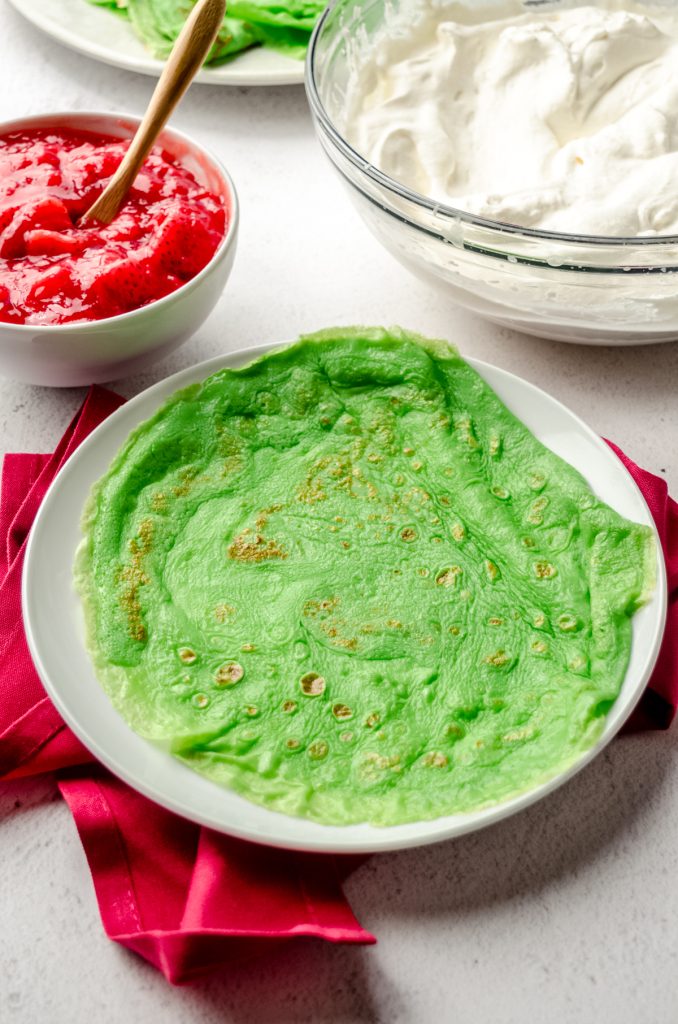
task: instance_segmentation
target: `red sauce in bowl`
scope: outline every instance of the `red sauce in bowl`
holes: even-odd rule
[[[227,231],[230,213],[222,198],[204,187],[168,153],[156,146],[148,157],[123,207],[110,225],[77,226],[78,218],[90,207],[120,163],[129,141],[79,130],[46,128],[0,134],[0,323],[49,325],[105,319],[139,308],[176,290],[200,272],[211,259]]]

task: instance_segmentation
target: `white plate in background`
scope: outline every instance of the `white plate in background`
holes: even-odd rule
[[[89,57],[114,66],[158,78],[165,64],[153,57],[138,38],[127,20],[109,9],[91,4],[85,0],[9,0],[13,7],[34,25],[61,43]],[[290,85],[304,83],[304,63],[262,47],[256,47],[244,52],[225,64],[202,69],[195,77],[195,81],[213,85],[254,86]]]
[[[597,495],[625,517],[649,525],[655,533],[657,553],[657,585],[651,601],[634,616],[632,652],[624,683],[597,743],[566,770],[519,796],[479,811],[389,827],[367,825],[329,826],[272,811],[210,781],[134,733],[114,708],[98,682],[85,646],[82,611],[72,583],[74,555],[81,538],[79,522],[91,486],[104,474],[131,430],[154,413],[170,394],[225,367],[239,367],[272,348],[267,346],[224,355],[187,369],[151,387],[118,409],[84,441],[53,481],[33,525],[27,549],[23,577],[23,616],[29,647],[44,687],[68,725],[99,761],[141,793],[167,809],[200,824],[248,840],[284,848],[344,853],[385,851],[427,844],[471,832],[511,815],[553,791],[594,758],[622,727],[645,689],[660,648],[666,616],[666,577],[659,539],[649,509],[627,470],[604,442],[574,414],[546,393],[508,372],[473,359],[468,360],[507,405],[545,445],[581,472]]]

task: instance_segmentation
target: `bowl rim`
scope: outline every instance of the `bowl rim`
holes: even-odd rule
[[[0,322],[0,329],[20,333],[26,333],[32,336],[54,332],[74,334],[89,332],[98,327],[113,325],[117,326],[142,315],[149,310],[155,310],[178,299],[211,273],[226,257],[233,245],[238,233],[240,214],[239,198],[232,177],[220,159],[209,149],[184,132],[166,124],[159,136],[169,136],[184,143],[192,150],[201,153],[223,180],[230,203],[230,217],[226,231],[209,261],[196,275],[168,294],[129,311],[109,317],[56,324],[37,324]],[[0,136],[26,128],[49,125],[68,127],[76,121],[98,120],[112,123],[130,122],[136,126],[142,122],[139,115],[121,111],[88,110],[49,111],[0,122]]]
[[[316,76],[318,43],[326,25],[336,7],[344,0],[330,0],[313,30],[306,57],[304,85],[312,114],[334,145],[359,172],[398,197],[433,214],[486,230],[536,241],[555,242],[579,246],[585,245],[593,249],[611,248],[617,250],[634,247],[649,249],[678,245],[678,234],[646,236],[612,236],[557,232],[525,227],[510,223],[477,216],[426,196],[393,178],[373,165],[346,140],[330,116],[321,97]],[[544,0],[532,0],[534,4]]]

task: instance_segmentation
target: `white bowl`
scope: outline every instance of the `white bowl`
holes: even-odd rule
[[[230,211],[230,220],[225,236],[210,261],[199,274],[172,293],[130,312],[105,319],[48,326],[0,323],[0,374],[26,383],[62,387],[83,385],[114,380],[146,367],[184,343],[198,328],[215,306],[229,276],[235,256],[239,216],[238,198],[232,180],[218,160],[186,135],[173,129],[164,129],[159,138],[160,144],[210,190],[223,197]],[[0,124],[1,134],[26,128],[65,127],[102,133],[121,138],[131,138],[141,119],[127,114],[88,112],[58,112],[30,117]]]

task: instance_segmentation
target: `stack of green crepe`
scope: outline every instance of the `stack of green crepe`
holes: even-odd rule
[[[263,45],[297,59],[303,59],[313,27],[324,7],[322,0],[229,0],[228,14],[206,63],[211,64],[219,63],[252,46]],[[89,0],[89,2],[112,9],[128,18],[138,36],[155,57],[163,60],[168,56],[195,0]]]

